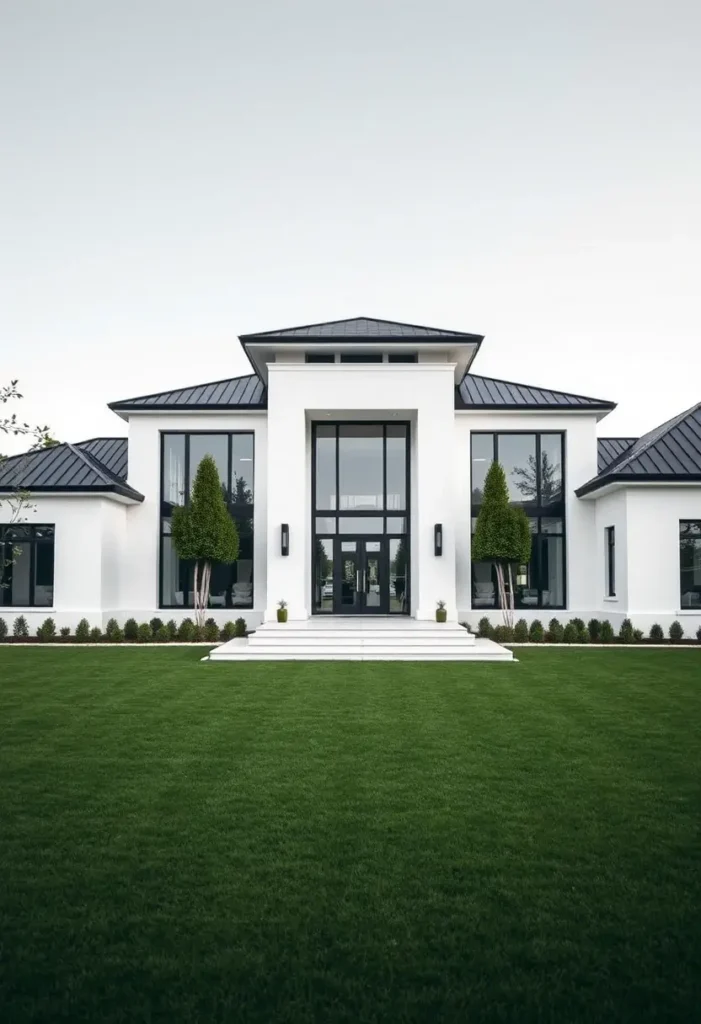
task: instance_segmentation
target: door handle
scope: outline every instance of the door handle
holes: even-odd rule
[[[364,569],[362,575],[363,576],[362,589],[364,593],[368,593],[367,587],[367,583],[366,572]]]
[[[357,570],[356,573],[356,592],[360,592],[361,590],[361,570]]]

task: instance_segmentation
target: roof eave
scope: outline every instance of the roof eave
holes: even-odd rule
[[[18,490],[32,494],[42,494],[47,495],[76,494],[93,495],[97,497],[114,494],[127,499],[134,503],[141,503],[146,499],[141,493],[124,484],[115,483],[97,486],[67,485],[47,486],[43,485],[10,487],[0,484],[0,494],[7,494],[14,493]]]
[[[606,488],[623,487],[633,484],[664,485],[692,485],[701,484],[701,473],[697,474],[628,474],[606,473],[594,478],[575,490],[576,496],[582,498]]]

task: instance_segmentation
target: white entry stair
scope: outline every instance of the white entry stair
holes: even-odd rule
[[[408,661],[479,661],[501,662],[513,660],[513,652],[490,640],[476,637],[458,624],[444,624],[401,617],[317,617],[285,623],[266,622],[247,638],[230,640],[213,649],[208,658],[212,661],[270,660]]]

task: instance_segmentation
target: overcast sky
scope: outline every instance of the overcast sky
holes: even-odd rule
[[[620,408],[599,427],[603,434],[638,434],[701,398],[701,6],[693,0],[534,0],[420,0],[60,0],[0,0],[0,338],[2,381],[20,378],[24,416],[47,422],[62,441],[126,432],[126,424],[104,408],[108,401],[249,372],[236,338],[243,333],[359,314],[486,334],[475,372],[617,400]]]

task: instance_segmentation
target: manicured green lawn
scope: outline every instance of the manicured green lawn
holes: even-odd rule
[[[0,659],[0,1021],[13,1022],[337,1022],[692,1022],[701,1014],[701,651],[523,650],[516,665],[324,664],[203,665],[200,649],[3,649]]]

